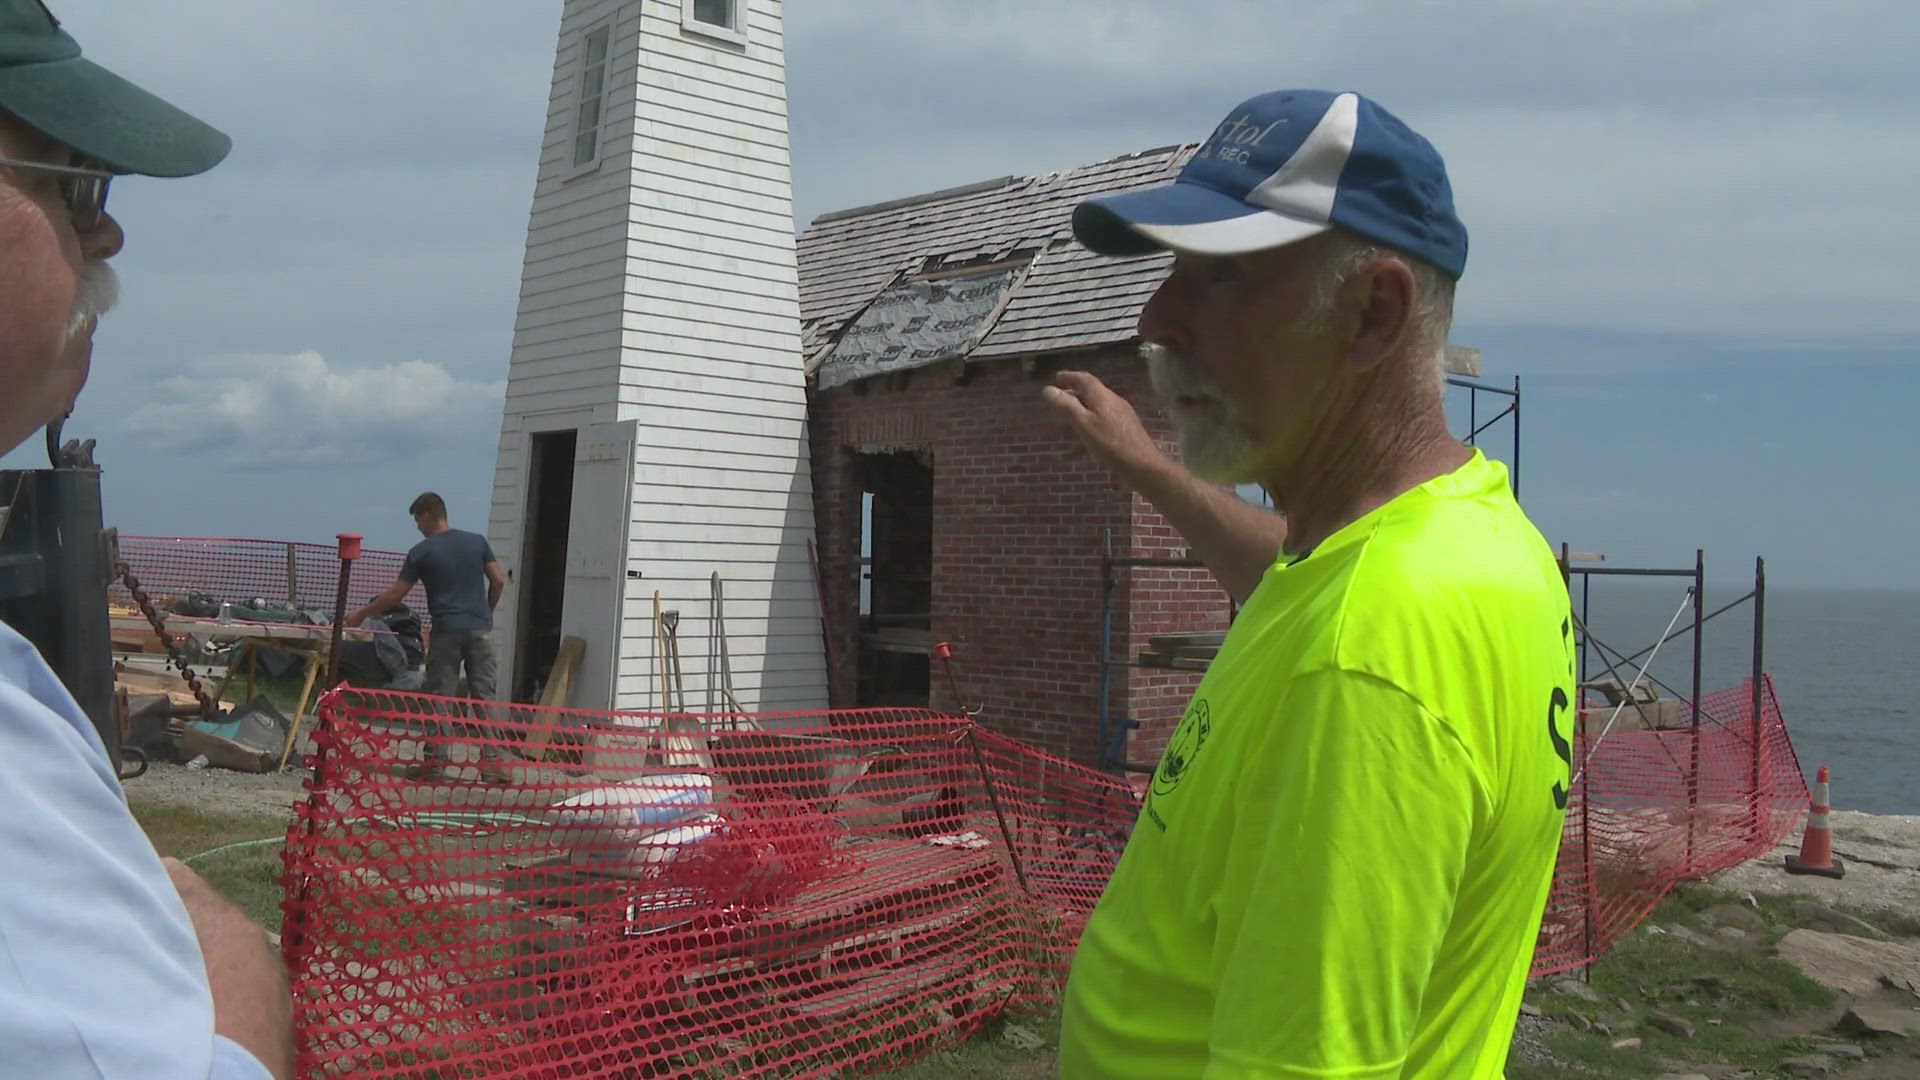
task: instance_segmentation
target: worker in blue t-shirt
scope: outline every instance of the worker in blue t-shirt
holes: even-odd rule
[[[456,693],[463,666],[472,700],[489,701],[496,695],[497,667],[491,642],[492,614],[504,592],[505,577],[485,536],[451,527],[444,499],[432,491],[417,496],[409,510],[424,539],[410,550],[394,584],[347,619],[354,626],[399,604],[417,582],[425,589],[432,624],[422,691],[447,697]],[[506,754],[496,734],[482,722],[471,726],[480,744],[480,779],[487,783],[506,783],[510,778],[501,764]],[[450,753],[444,731],[434,724],[419,764],[408,769],[409,778],[432,781],[444,779]]]

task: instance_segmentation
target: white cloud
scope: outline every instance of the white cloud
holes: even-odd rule
[[[1920,27],[1920,6],[1883,0],[1819,7],[1782,0],[1686,5],[1654,0],[1365,4],[1232,2],[1193,7],[1138,0],[967,0],[903,0],[879,23],[859,0],[817,0],[789,14],[797,200],[802,216],[1008,174],[1044,171],[1201,136],[1240,97],[1281,86],[1359,88],[1431,136],[1446,158],[1474,245],[1459,311],[1462,322],[1730,333],[1860,334],[1920,332],[1907,273],[1920,227],[1908,190],[1920,160],[1920,98],[1903,46]],[[923,78],[927,71],[966,72],[965,88]]]
[[[440,364],[417,360],[374,365],[335,365],[314,351],[284,355],[251,355],[202,358],[189,364],[186,373],[159,379],[152,395],[116,425],[154,449],[212,451],[233,466],[311,467],[366,463],[440,437],[466,437],[497,425],[505,383],[458,379]]]

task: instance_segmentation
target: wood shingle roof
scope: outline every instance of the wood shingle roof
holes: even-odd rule
[[[1125,342],[1133,338],[1139,312],[1170,269],[1168,256],[1118,260],[1093,255],[1073,242],[1069,223],[1074,205],[1090,196],[1168,183],[1194,150],[1192,145],[1146,151],[1055,173],[1002,179],[818,217],[798,238],[801,315],[809,372],[832,344],[836,335],[885,289],[902,276],[964,263],[986,263],[1032,253],[1031,266],[989,331],[968,354],[973,359],[1000,358]]]

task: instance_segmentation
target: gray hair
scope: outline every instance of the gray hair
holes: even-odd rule
[[[1415,286],[1411,316],[1416,347],[1431,365],[1430,375],[1443,394],[1446,386],[1445,350],[1451,326],[1455,281],[1433,265],[1344,230],[1332,231],[1325,261],[1314,282],[1307,319],[1323,324],[1331,315],[1340,294],[1349,283],[1376,260],[1391,256],[1403,259],[1413,273]]]

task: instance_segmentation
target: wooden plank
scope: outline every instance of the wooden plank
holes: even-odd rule
[[[850,847],[871,861],[859,871],[804,889],[787,903],[760,913],[748,931],[732,942],[702,946],[697,966],[682,975],[692,982],[707,981],[758,968],[797,966],[831,967],[835,957],[861,952],[863,946],[881,944],[890,956],[905,957],[905,940],[913,935],[934,932],[965,919],[990,892],[1002,869],[992,853],[932,847],[913,841],[878,841]],[[616,903],[652,889],[659,884],[590,871],[563,854],[509,868],[500,881],[475,884],[484,893],[547,909]]]
[[[328,666],[325,657],[329,649],[317,644],[308,646],[305,666],[306,670],[302,688],[296,701],[287,736],[275,771],[283,773],[297,738],[308,701],[322,666]]]
[[[1212,658],[1186,657],[1175,657],[1149,653],[1142,653],[1136,662],[1144,667],[1159,668],[1172,670],[1202,672],[1206,671]]]
[[[573,862],[570,854],[562,853],[524,864],[509,864],[507,871],[499,883],[505,896],[521,904],[536,904],[542,907],[562,908],[613,903],[626,896],[646,891],[651,887],[647,882],[620,875],[592,873]]]
[[[921,959],[907,967],[874,969],[871,973],[844,982],[803,984],[794,990],[778,995],[782,1004],[804,1014],[825,1019],[873,1009],[886,1003],[951,984],[957,992],[966,990],[961,978],[972,968],[972,958],[962,955]]]
[[[786,925],[797,928],[898,905],[902,911],[911,910],[915,893],[938,894],[958,888],[970,878],[995,875],[1001,869],[993,848],[978,851],[934,846],[910,840],[880,840],[852,847],[866,865],[864,872],[833,879],[801,892],[777,914]]]
[[[1149,637],[1149,651],[1169,655],[1182,655],[1204,650],[1218,651],[1227,636],[1225,632],[1194,632]]]
[[[979,904],[964,904],[918,918],[890,924],[831,942],[821,952],[821,963],[829,969],[844,957],[859,957],[880,951],[871,946],[884,946],[889,964],[905,960],[903,940],[910,936],[954,927],[980,910]]]
[[[1478,377],[1482,375],[1481,353],[1479,349],[1450,343],[1445,346],[1445,369],[1448,374],[1469,377]]]
[[[136,694],[164,694],[176,705],[197,705],[197,701],[183,678],[166,669],[154,669],[130,665],[123,661],[115,661],[115,685]]]
[[[327,642],[333,631],[331,626],[285,623],[234,622],[226,623],[215,620],[168,613],[165,619],[168,631],[178,634],[192,634],[224,640],[287,641]],[[145,633],[152,636],[152,628],[143,615],[110,613],[110,626],[115,635]],[[367,641],[375,637],[376,631],[364,628],[344,628],[343,639]]]
[[[560,714],[554,710],[565,707],[573,678],[583,657],[586,644],[583,638],[569,635],[564,638],[560,645],[540,703],[542,708],[534,713],[532,729],[521,752],[527,759],[537,761],[542,759],[555,734],[560,721]]]

